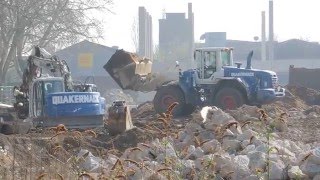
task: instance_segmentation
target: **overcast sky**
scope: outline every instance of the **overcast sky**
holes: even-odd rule
[[[137,18],[139,6],[144,6],[152,16],[153,24],[153,31],[154,43],[158,43],[158,30],[159,20],[162,16],[163,11],[168,12],[178,12],[187,13],[187,3],[192,1],[195,20],[195,40],[199,41],[201,35],[206,32],[217,32],[226,31],[228,39],[253,41],[254,36],[261,36],[261,11],[266,11],[266,21],[268,27],[268,4],[269,0],[114,0],[114,4],[112,8],[113,14],[106,14],[102,16],[104,20],[104,39],[98,42],[110,46],[116,45],[126,50],[133,51],[134,48],[132,38],[132,25],[135,17]],[[320,42],[320,27],[318,17],[320,17],[320,2],[317,0],[274,0],[274,28],[275,38],[280,41],[284,41],[293,38],[300,38]],[[266,29],[268,37],[268,28]]]

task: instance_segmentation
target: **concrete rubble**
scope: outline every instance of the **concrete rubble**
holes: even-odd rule
[[[234,111],[227,113],[216,107],[207,107],[202,109],[201,113],[197,112],[201,116],[193,115],[200,119],[193,119],[184,126],[186,127],[175,134],[177,135],[168,135],[162,138],[157,138],[147,143],[137,143],[136,147],[126,149],[123,154],[119,157],[119,161],[122,161],[123,171],[134,170],[129,179],[150,179],[154,178],[163,179],[171,178],[176,179],[180,178],[185,179],[210,179],[214,178],[243,179],[317,179],[320,174],[320,146],[312,146],[282,138],[281,134],[287,131],[287,122],[289,118],[283,115],[270,107],[265,107],[271,112],[271,116],[268,115],[264,116],[267,112],[260,111],[261,109],[249,106],[245,106]],[[278,129],[276,125],[280,118],[286,128]],[[252,121],[245,121],[244,114]],[[316,107],[312,111],[319,115]],[[108,170],[111,175],[114,171]],[[143,163],[144,167],[139,166]]]
[[[244,105],[236,110],[224,111],[216,107],[205,107],[195,112],[191,116],[171,119],[159,120],[159,115],[155,114],[151,101],[142,104],[132,110],[134,128],[115,136],[111,136],[104,132],[97,132],[97,137],[89,138],[83,135],[82,139],[77,139],[71,144],[77,144],[78,151],[72,152],[77,159],[82,159],[77,167],[83,171],[112,178],[123,177],[130,179],[250,179],[320,179],[320,142],[318,138],[320,134],[320,107],[316,105],[301,104],[302,100],[296,97],[298,103],[288,105],[286,101],[260,107]],[[5,157],[3,153],[12,158],[10,141],[5,139],[0,144],[7,144],[5,150],[0,151],[0,157]],[[33,149],[44,149],[39,144],[46,144],[41,141]],[[6,158],[1,161],[10,166],[10,159]],[[52,155],[61,161],[65,160],[52,153]],[[53,143],[65,142],[63,138]],[[72,162],[70,156],[65,162]],[[25,144],[31,142],[24,140]],[[71,150],[66,150],[71,155]]]

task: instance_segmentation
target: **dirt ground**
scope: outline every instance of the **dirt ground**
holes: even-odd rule
[[[296,142],[300,141],[306,144],[319,144],[320,142],[320,118],[315,118],[299,119],[289,118],[288,123],[288,132],[280,133],[279,134],[282,138],[287,139],[289,139]]]
[[[286,96],[282,101],[274,103],[274,105],[282,109],[283,111],[288,113],[287,124],[288,122],[288,131],[286,132],[278,133],[281,137],[295,141],[300,141],[306,144],[313,144],[315,145],[320,143],[320,106],[318,106],[320,97],[320,93],[319,91],[303,87],[289,86],[285,87],[289,91]]]

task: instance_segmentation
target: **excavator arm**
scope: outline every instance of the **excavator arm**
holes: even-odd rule
[[[27,90],[28,92],[28,88],[33,80],[33,79],[43,77],[63,77],[65,81],[66,88],[72,90],[72,83],[71,74],[68,66],[66,62],[63,60],[58,59],[58,57],[54,56],[52,56],[43,49],[37,46],[36,45],[34,52],[28,59],[28,65],[23,74],[23,81],[20,87]]]
[[[14,103],[14,107],[17,113],[19,118],[22,119],[27,118],[29,109],[28,107],[29,103],[29,94],[31,85],[34,79],[42,77],[63,77],[65,85],[66,91],[73,91],[73,85],[71,75],[69,68],[67,64],[64,60],[60,60],[55,56],[51,55],[43,49],[38,46],[35,46],[33,53],[28,57],[27,62],[27,68],[23,71],[22,84],[19,86],[14,87],[13,92],[16,102]]]

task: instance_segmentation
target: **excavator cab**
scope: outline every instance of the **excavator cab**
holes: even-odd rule
[[[47,104],[45,97],[49,94],[54,93],[60,92],[64,92],[65,90],[63,80],[63,78],[55,77],[52,77],[48,78],[43,78],[35,79],[33,83],[32,84],[32,88],[29,95],[29,99],[31,99],[29,106],[29,112],[31,117],[36,118],[42,117],[45,116],[45,107]]]

